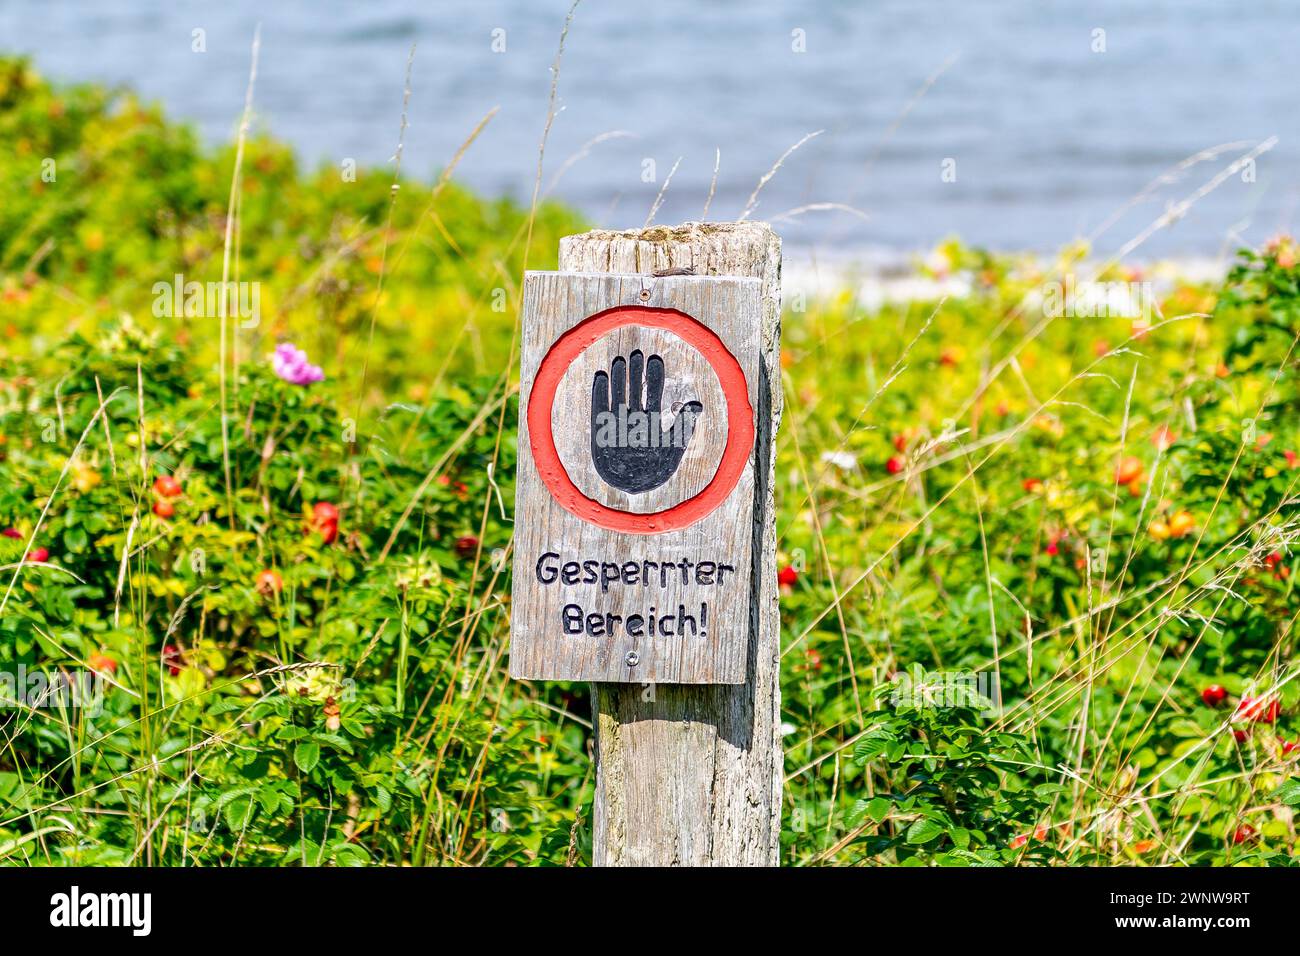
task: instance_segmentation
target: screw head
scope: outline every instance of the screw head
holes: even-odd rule
[[[629,651],[625,656],[625,662],[628,667],[635,667],[640,662],[639,654],[635,651]]]

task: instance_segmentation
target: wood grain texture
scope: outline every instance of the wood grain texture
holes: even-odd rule
[[[780,241],[770,227],[763,223],[691,224],[629,232],[597,231],[561,239],[560,269],[577,272],[650,273],[690,267],[697,275],[735,275],[761,279],[763,304],[760,329],[761,375],[757,418],[753,562],[746,684],[731,686],[660,686],[593,685],[596,750],[593,862],[597,865],[774,865],[778,864],[783,767],[780,739],[779,628],[773,499],[774,437],[781,413],[780,364]]]
[[[545,485],[532,455],[529,416],[520,414],[510,672],[515,678],[690,684],[744,683],[746,676],[753,535],[754,473],[752,452],[731,493],[714,510],[686,528],[654,534],[622,534],[586,521],[562,507]],[[710,329],[740,365],[748,386],[743,418],[751,422],[761,378],[758,337],[761,320],[761,284],[758,279],[674,276],[646,281],[643,277],[530,272],[525,278],[520,408],[528,409],[538,368],[558,338],[590,316],[618,307],[677,310]],[[636,351],[661,357],[671,392],[707,402],[696,423],[676,472],[659,487],[635,495],[610,488],[609,505],[622,508],[626,501],[642,498],[655,507],[637,513],[667,509],[699,492],[704,471],[716,472],[730,430],[724,424],[729,410],[707,359],[673,333],[631,324],[600,337],[568,366],[548,417],[562,464],[578,488],[605,485],[592,463],[592,378]]]

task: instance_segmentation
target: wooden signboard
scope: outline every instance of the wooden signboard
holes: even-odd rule
[[[759,278],[680,275],[661,276],[530,272],[525,277],[510,675],[517,678],[680,684],[744,684],[747,678],[755,530],[755,413],[759,400],[763,292]]]

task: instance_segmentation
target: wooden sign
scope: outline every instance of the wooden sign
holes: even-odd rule
[[[758,278],[584,274],[530,272],[525,276],[510,675],[519,678],[624,682],[744,684],[751,609],[755,514],[754,454],[760,373],[761,283]]]

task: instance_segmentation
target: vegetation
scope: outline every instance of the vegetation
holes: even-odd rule
[[[287,148],[265,137],[249,141],[236,179],[236,149],[212,150],[126,93],[46,84],[21,60],[0,63],[0,614],[0,852],[18,864],[574,864],[589,859],[590,733],[587,687],[512,682],[505,676],[515,444],[517,283],[524,267],[550,268],[559,236],[583,228],[563,207],[482,201],[451,182],[396,184],[391,170],[300,170]],[[1062,314],[1043,305],[1042,290],[1083,268],[1083,248],[1046,263],[944,245],[928,265],[972,280],[968,296],[864,310],[847,294],[785,315],[783,364],[787,396],[777,471],[787,786],[782,858],[791,864],[1290,863],[1295,846],[1297,708],[1294,577],[1300,268],[1290,239],[1242,256],[1220,290],[1171,283],[1148,316]],[[100,674],[98,707],[34,698],[20,676]],[[230,321],[185,283],[220,281],[229,247],[231,280],[258,283],[230,304]],[[1095,278],[1132,284],[1146,277],[1112,265]],[[225,242],[233,178],[236,222]]]

